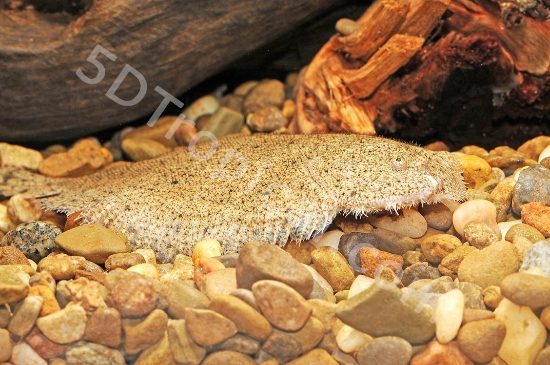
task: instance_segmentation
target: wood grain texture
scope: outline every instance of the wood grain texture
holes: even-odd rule
[[[0,10],[0,141],[58,140],[76,137],[121,124],[152,113],[164,98],[153,89],[158,86],[176,96],[215,73],[231,62],[280,35],[338,2],[334,0],[307,0],[301,1],[279,0],[268,1],[252,0],[203,1],[151,0],[95,0],[87,11],[80,16],[63,13],[43,13],[32,10]],[[133,107],[122,107],[104,95],[125,65],[129,64],[143,74],[147,82],[146,98]],[[86,59],[98,43],[118,57],[114,62],[101,55],[97,58],[105,65],[106,75],[102,81],[94,85],[87,85],[74,74],[80,67],[90,79],[97,75],[97,69]],[[115,93],[124,100],[132,99],[139,91],[139,82],[130,74]]]

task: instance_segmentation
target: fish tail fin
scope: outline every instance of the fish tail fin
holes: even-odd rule
[[[16,167],[7,166],[5,167],[0,167],[0,196],[10,197],[16,194],[23,193],[36,198],[41,198],[58,195],[62,191],[59,179],[47,177],[41,175],[24,169]]]

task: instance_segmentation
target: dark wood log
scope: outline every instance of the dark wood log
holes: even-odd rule
[[[154,112],[164,97],[154,90],[157,85],[175,97],[220,70],[231,62],[339,2],[335,0],[271,0],[182,1],[178,0],[104,0],[84,1],[82,11],[45,12],[52,9],[20,8],[9,8],[10,1],[0,0],[0,56],[0,141],[43,141],[73,138],[127,122]],[[120,106],[105,95],[127,63],[142,74],[147,83],[147,90],[144,98],[135,106]],[[100,83],[88,84],[77,77],[76,71],[81,68],[84,75],[93,78],[98,74],[97,68],[86,60],[96,45],[100,45],[116,56],[115,62],[100,54],[97,58],[105,68],[105,76]],[[129,73],[114,95],[128,101],[138,94],[141,85],[133,75]]]

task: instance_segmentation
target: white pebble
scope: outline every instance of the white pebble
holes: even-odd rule
[[[357,330],[347,325],[343,325],[338,332],[336,336],[336,341],[338,348],[344,352],[349,353],[355,352],[359,350],[364,344],[373,339],[371,336]]]
[[[320,235],[316,236],[307,242],[309,242],[317,248],[327,246],[332,247],[337,250],[340,242],[340,238],[344,233],[339,230],[331,230]]]
[[[21,342],[13,347],[11,361],[15,365],[47,365],[47,361],[41,357],[25,342]]]
[[[501,231],[502,237],[505,237],[509,229],[514,225],[522,223],[523,222],[520,219],[516,220],[503,222],[499,222],[498,224],[499,228]]]
[[[8,202],[7,209],[8,216],[11,221],[16,224],[38,221],[42,214],[41,203],[35,199],[27,195],[21,194],[16,194],[11,197]]]
[[[353,282],[349,290],[348,295],[348,299],[361,292],[367,289],[376,282],[376,280],[372,278],[368,277],[364,275],[358,275]]]
[[[367,217],[367,221],[376,227],[389,230],[411,238],[420,238],[427,232],[427,223],[425,218],[415,209],[408,208],[403,210],[397,217],[395,214],[378,216],[375,215]]]
[[[494,204],[488,200],[478,199],[463,202],[458,209],[453,214],[453,225],[457,233],[462,236],[464,235],[464,227],[468,222],[475,221],[479,221],[485,223],[494,230],[500,240],[501,238],[501,232],[496,220],[496,208]]]
[[[144,257],[146,263],[156,265],[156,263],[157,265],[155,252],[152,249],[148,248],[143,248],[139,249],[137,249],[133,252],[140,254]]]
[[[196,262],[197,259],[206,258],[210,258],[220,256],[222,253],[222,248],[220,242],[215,239],[206,239],[197,243],[194,248],[192,254],[192,262]]]
[[[213,114],[219,107],[219,102],[214,96],[210,95],[205,95],[192,103],[189,107],[184,110],[182,114],[187,118],[184,119],[195,121],[201,116],[207,114]]]
[[[504,340],[498,353],[499,357],[508,364],[515,365],[531,365],[540,351],[542,350],[546,341],[547,333],[543,324],[528,306],[520,306],[512,302],[505,298],[503,298],[494,312],[497,320],[501,321],[506,327],[506,334]]]
[[[126,270],[129,271],[134,272],[151,278],[157,280],[159,279],[159,275],[158,271],[154,265],[146,263],[142,263],[130,267]]]
[[[544,158],[550,157],[550,145],[548,145],[541,153],[539,156],[538,160],[539,164]]]
[[[458,289],[455,289],[443,294],[439,297],[434,315],[436,330],[436,337],[439,342],[443,344],[449,343],[451,341],[455,338],[460,328],[463,316],[464,304],[464,294]]]
[[[315,269],[308,265],[302,264],[312,275],[314,280],[325,290],[332,292],[333,292],[333,288],[332,287],[326,279],[318,273]]]

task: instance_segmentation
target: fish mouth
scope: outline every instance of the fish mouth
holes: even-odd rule
[[[415,193],[404,195],[396,195],[388,198],[375,200],[372,205],[375,210],[383,210],[396,211],[402,208],[406,208],[426,203],[430,204],[439,202],[444,199],[448,198],[444,190],[443,180],[426,174],[420,175],[429,182],[427,186]]]

